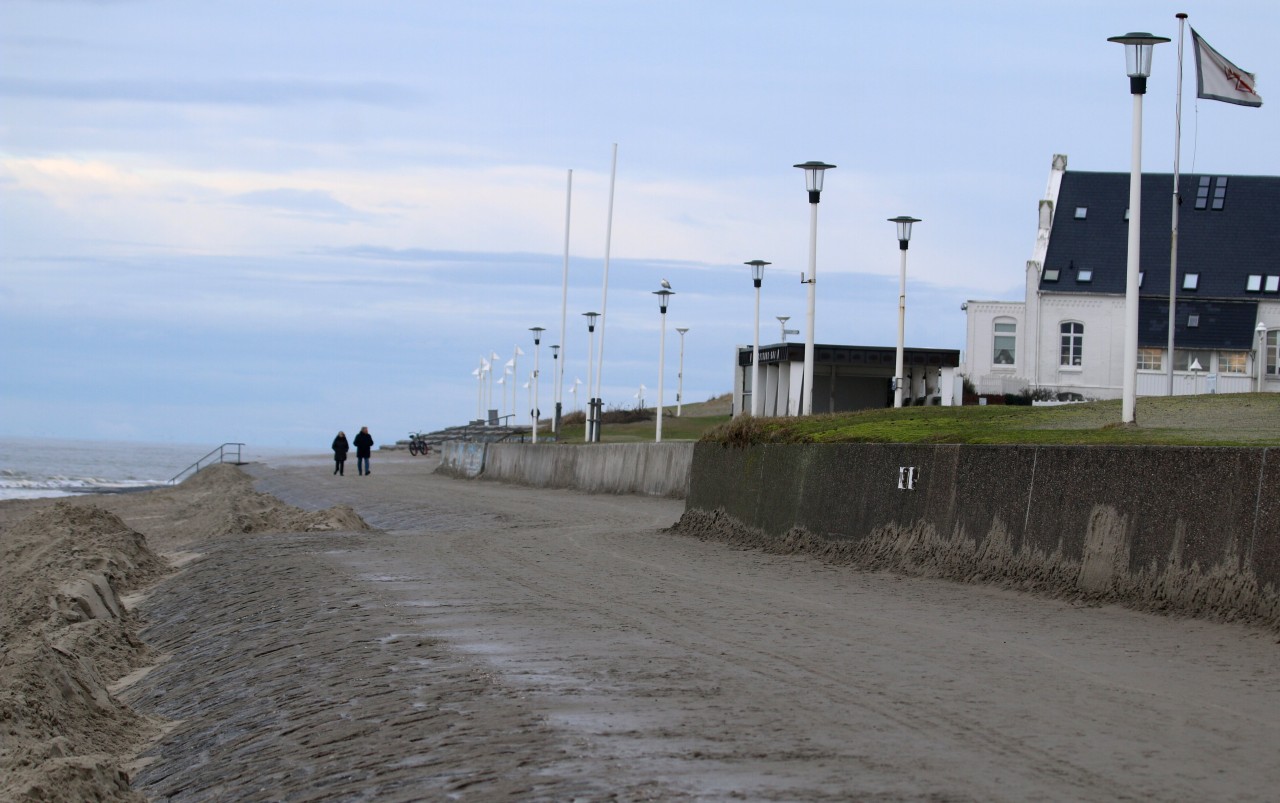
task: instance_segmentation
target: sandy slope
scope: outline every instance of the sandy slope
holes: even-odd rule
[[[749,800],[1263,800],[1280,786],[1280,649],[1273,634],[1232,625],[1170,619],[1113,608],[1084,608],[984,588],[859,572],[793,556],[765,555],[666,531],[682,512],[681,502],[516,488],[434,477],[426,459],[375,456],[373,476],[333,478],[325,466],[250,467],[258,488],[309,511],[347,504],[377,531],[351,529],[183,536],[165,523],[178,510],[144,510],[165,550],[198,551],[202,556],[156,588],[136,611],[150,622],[142,637],[168,660],[117,696],[137,715],[177,722],[145,755],[132,787],[149,797],[178,799]]]

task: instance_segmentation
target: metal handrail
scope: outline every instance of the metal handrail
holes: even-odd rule
[[[168,481],[170,485],[174,484],[181,478],[189,472],[196,473],[205,467],[206,460],[210,464],[216,461],[209,460],[216,454],[218,456],[217,463],[227,462],[226,457],[230,451],[229,447],[234,447],[235,460],[231,461],[236,465],[242,465],[242,448],[246,445],[242,443],[227,442],[214,449],[191,465],[181,471]]]

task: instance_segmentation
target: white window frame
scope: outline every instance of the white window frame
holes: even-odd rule
[[[1157,371],[1155,372],[1163,371],[1163,365],[1165,350],[1160,348],[1146,347],[1140,347],[1138,350],[1138,370]]]
[[[1219,351],[1217,356],[1218,366],[1218,372],[1222,374],[1235,375],[1248,375],[1248,358],[1249,352],[1245,351],[1236,351]],[[1237,370],[1232,370],[1232,362],[1236,362]]]
[[[1017,320],[1011,317],[1003,316],[992,319],[992,364],[995,369],[1013,369],[1017,362]],[[1000,350],[997,344],[1002,337],[1012,339],[1012,348],[1004,349],[1010,352],[1011,362],[1001,362],[997,360]],[[997,329],[1001,326],[1008,326],[1012,328],[1006,330]]]
[[[1085,327],[1083,322],[1073,320],[1059,322],[1059,341],[1060,345],[1059,364],[1060,369],[1080,370],[1083,366],[1083,343]]]

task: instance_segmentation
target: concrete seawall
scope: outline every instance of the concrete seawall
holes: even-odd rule
[[[697,444],[681,530],[776,551],[815,553],[836,561],[874,568],[1007,586],[1147,608],[1244,619],[1280,628],[1280,451],[1260,448],[995,446],[879,444],[761,445],[743,448]]]
[[[694,449],[693,442],[618,444],[486,444],[451,442],[443,445],[440,471],[454,476],[490,479],[539,487],[570,488],[593,493],[633,494],[681,498],[686,495]]]

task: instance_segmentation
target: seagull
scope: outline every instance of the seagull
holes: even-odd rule
[[[665,278],[661,279],[661,286],[665,289],[671,289],[671,285],[669,281]]]

